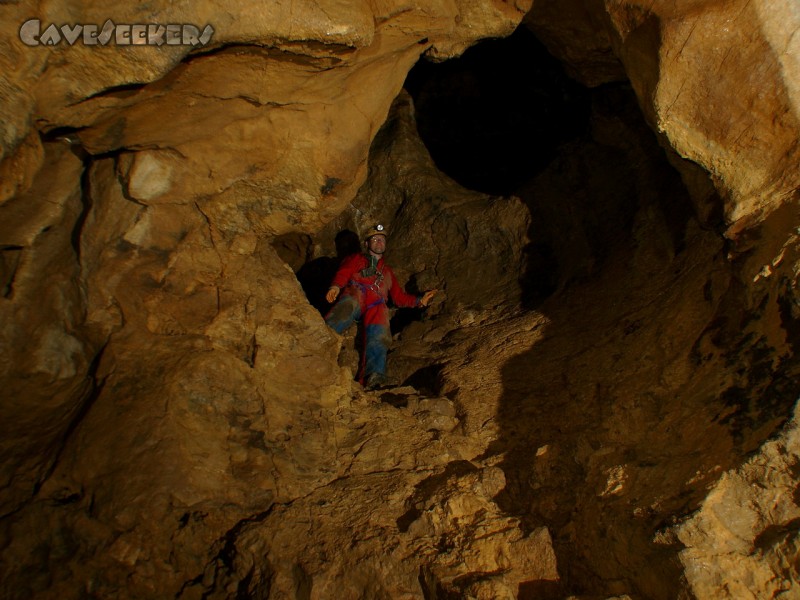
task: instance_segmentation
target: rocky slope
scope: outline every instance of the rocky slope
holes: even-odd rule
[[[0,4],[0,96],[4,117],[0,133],[0,423],[0,574],[5,598],[424,598],[699,597],[792,595],[797,576],[795,421],[787,422],[798,395],[797,94],[800,16],[790,2],[620,0],[517,3],[318,3],[155,5],[21,2]],[[506,36],[524,19],[575,77],[592,86],[627,77],[650,130],[629,115],[632,102],[600,88],[593,96],[592,130],[568,146],[514,197],[491,196],[462,188],[435,168],[415,132],[412,103],[400,91],[407,72],[421,55],[444,61],[482,38]],[[392,226],[391,260],[410,289],[443,289],[427,315],[398,314],[391,389],[367,394],[353,381],[354,341],[329,331],[294,273],[309,260],[333,255],[335,234],[346,227],[357,231],[375,219]],[[209,48],[27,47],[19,39],[19,25],[34,15],[46,23],[212,22],[216,34]]]

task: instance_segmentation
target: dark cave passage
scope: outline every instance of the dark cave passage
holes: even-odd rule
[[[629,83],[611,83],[590,89],[569,78],[562,67],[527,27],[521,25],[511,37],[478,43],[461,57],[437,64],[421,59],[408,75],[405,86],[413,102],[413,119],[420,137],[436,168],[466,189],[493,196],[520,197],[531,216],[518,279],[523,307],[534,308],[559,290],[597,274],[612,254],[629,251],[642,241],[634,239],[635,220],[642,210],[656,211],[665,224],[664,234],[673,255],[683,250],[686,225],[695,212],[688,192],[642,115]],[[338,219],[311,240],[307,235],[298,243],[297,233],[277,238],[273,245],[298,274],[311,304],[324,314],[328,307],[322,296],[341,256],[333,239],[339,232],[358,228],[357,218],[379,218],[388,223],[403,223],[408,192],[384,177],[385,181],[367,181],[353,205],[354,212]],[[373,178],[386,169],[378,165],[392,148],[395,125],[391,115],[373,142],[370,161]],[[447,195],[431,190],[425,193],[438,204]],[[409,319],[400,314],[394,333],[401,331]],[[397,236],[390,243],[390,256],[398,244]],[[424,178],[411,185],[424,189]],[[412,279],[414,291],[425,287]],[[502,268],[516,272],[515,262]],[[437,218],[437,209],[431,209],[430,219]]]
[[[8,600],[105,598],[422,600],[463,598],[707,600],[784,597],[800,585],[800,407],[800,292],[798,35],[800,18],[789,2],[541,1],[286,3],[274,11],[259,3],[117,6],[115,15],[212,23],[215,39],[206,47],[72,43],[57,15],[88,25],[98,20],[97,7],[5,1],[0,137],[0,340],[0,418],[7,428],[0,444],[0,576]],[[326,293],[344,257],[364,250],[368,231],[384,224],[386,262],[408,295],[365,299],[349,300],[348,328],[328,326]],[[19,25],[38,20],[65,34],[59,47],[29,48],[19,37]],[[368,339],[380,369],[377,387],[358,376]],[[336,284],[358,294],[354,273],[386,281],[372,264],[352,270]],[[379,337],[368,337],[367,303],[380,309]],[[420,309],[412,296],[436,289],[431,305]]]
[[[545,340],[509,360],[503,368],[504,392],[497,417],[502,432],[489,451],[501,455],[508,486],[495,499],[504,510],[519,517],[529,531],[543,525],[550,527],[564,579],[558,593],[617,595],[633,591],[647,598],[675,599],[685,585],[675,543],[651,544],[655,535],[695,511],[720,469],[734,468],[787,418],[800,389],[757,357],[780,355],[780,348],[768,347],[762,333],[731,331],[719,338],[715,328],[742,313],[767,328],[780,317],[768,294],[755,309],[741,293],[736,281],[738,265],[722,261],[723,239],[715,232],[718,216],[701,224],[685,184],[643,116],[629,83],[614,83],[588,89],[568,79],[559,65],[523,26],[509,39],[479,43],[458,59],[441,64],[418,63],[405,83],[414,100],[419,134],[439,169],[467,188],[523,199],[531,217],[520,280],[523,307],[543,312],[550,321]],[[445,389],[457,388],[461,374],[444,368]],[[624,493],[608,492],[615,473],[625,478]],[[702,360],[695,354],[711,335],[715,339]],[[730,397],[744,391],[748,399],[731,406]],[[756,399],[767,388],[780,399]],[[675,363],[692,374],[674,376]],[[798,368],[793,358],[781,367]]]
[[[798,389],[763,359],[780,353],[753,332],[734,332],[735,315],[743,312],[752,323],[775,318],[767,310],[752,310],[735,282],[736,268],[722,259],[724,242],[709,223],[700,223],[687,188],[643,116],[628,82],[587,88],[573,81],[529,30],[521,26],[512,37],[479,43],[457,59],[436,65],[422,59],[407,77],[405,88],[371,146],[369,176],[350,209],[317,234],[291,233],[275,238],[271,245],[296,274],[311,305],[323,316],[330,308],[323,296],[343,256],[364,249],[358,233],[378,220],[390,226],[389,261],[405,275],[406,290],[415,293],[434,287],[443,288],[447,299],[429,315],[413,309],[394,310],[391,329],[394,339],[389,356],[393,383],[453,400],[465,421],[481,393],[463,385],[464,371],[500,369],[502,392],[494,419],[499,431],[482,458],[496,456],[506,484],[492,500],[527,532],[548,528],[562,579],[541,589],[536,581],[520,584],[519,597],[560,597],[566,594],[612,595],[630,593],[661,600],[671,600],[685,589],[677,543],[653,544],[652,539],[695,511],[722,469],[734,468],[786,419]],[[457,328],[420,344],[440,322],[460,321],[464,312],[500,307],[548,320],[545,336],[499,365],[497,355],[481,350],[482,331],[468,345],[474,356],[464,363],[449,336],[458,337]],[[361,330],[354,326],[348,333],[338,363],[358,371]],[[485,207],[512,206],[517,197],[524,209],[514,220],[495,223]],[[499,247],[497,236],[524,223],[525,246]],[[407,396],[385,392],[381,401],[402,409]],[[502,274],[512,278],[512,287],[492,286],[491,279]],[[766,389],[779,396],[761,405],[754,397]],[[472,266],[492,257],[490,268],[476,271]],[[781,365],[795,371],[797,362],[789,359]],[[464,211],[473,202],[484,208]]]
[[[525,26],[520,26],[515,33],[506,38],[481,42],[466,51],[461,57],[437,64],[421,59],[408,75],[405,84],[415,103],[419,133],[438,168],[465,187],[496,195],[508,195],[517,192],[518,188],[552,161],[559,145],[584,135],[589,127],[591,95],[588,89],[567,77],[561,65]]]
[[[629,83],[607,84],[590,89],[568,78],[560,64],[524,25],[508,38],[481,42],[456,59],[438,65],[421,60],[409,74],[405,85],[414,99],[418,131],[438,168],[465,187],[493,194],[519,196],[532,214],[523,272],[520,277],[524,305],[530,308],[572,282],[586,279],[599,271],[611,253],[623,250],[631,239],[636,216],[645,205],[663,216],[673,253],[682,251],[686,224],[694,212],[688,191],[645,122]]]

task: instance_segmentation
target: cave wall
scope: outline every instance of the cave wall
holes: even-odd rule
[[[555,548],[562,591],[595,598],[625,594],[645,598],[732,597],[749,585],[748,569],[759,570],[753,597],[764,597],[798,579],[793,561],[796,501],[786,496],[773,512],[766,504],[792,486],[795,456],[767,450],[743,476],[734,470],[788,419],[798,395],[796,341],[798,251],[795,234],[785,228],[795,222],[789,206],[774,212],[759,231],[766,234],[752,245],[772,254],[776,270],[747,282],[759,253],[734,257],[724,237],[693,215],[691,197],[640,115],[630,108],[637,101],[627,85],[607,85],[592,92],[592,126],[587,136],[559,147],[556,159],[519,191],[531,213],[529,239],[537,245],[554,247],[550,263],[530,254],[529,274],[536,287],[535,310],[524,313],[445,308],[435,325],[412,323],[393,357],[393,364],[424,371],[423,355],[437,368],[437,389],[459,405],[464,431],[487,447],[481,458],[496,457],[507,484],[494,500],[528,530],[548,526]],[[708,499],[710,516],[691,517],[722,473],[732,473]],[[744,481],[771,481],[766,490],[744,488]],[[691,549],[677,558],[683,540],[690,540]],[[685,522],[692,536],[677,533]],[[418,178],[412,178],[402,189],[413,189]]]
[[[430,317],[446,306],[451,310],[502,306],[509,308],[518,306],[521,298],[518,274],[523,270],[530,223],[529,210],[519,198],[490,195],[463,187],[438,170],[417,132],[415,107],[409,94],[403,91],[395,101],[386,122],[371,147],[369,176],[347,208],[316,235],[318,243],[313,252],[319,255],[335,255],[333,241],[337,232],[344,230],[363,232],[373,223],[391,224],[386,257],[402,281],[409,281],[408,288],[416,293],[429,289],[439,289]]]
[[[337,364],[341,340],[328,331],[269,242],[276,234],[318,232],[346,209],[366,178],[369,149],[408,71],[422,53],[438,61],[457,54],[480,38],[509,34],[528,10],[526,2],[409,4],[369,2],[354,7],[337,2],[223,7],[207,2],[193,8],[61,3],[0,4],[3,124],[0,130],[0,221],[2,356],[2,543],[5,580],[16,582],[10,597],[76,597],[119,593],[144,597],[208,592],[233,595],[238,584],[217,572],[254,578],[247,565],[230,565],[229,541],[255,523],[273,523],[282,506],[336,480],[352,468],[349,457],[362,451],[358,438],[345,445],[331,419],[352,394],[351,373]],[[713,225],[718,212],[730,245],[725,259],[737,258],[738,301],[756,305],[767,295],[752,286],[781,287],[795,263],[777,260],[794,227],[797,180],[797,9],[790,2],[587,2],[553,4],[537,1],[527,21],[556,55],[592,84],[621,78],[621,63],[644,113],[684,177],[702,224]],[[213,47],[190,55],[186,47],[144,48],[26,47],[18,39],[19,24],[34,15],[49,22],[210,22],[216,29]],[[503,486],[493,464],[486,463],[487,491],[468,513],[480,525],[481,506]],[[474,459],[486,446],[459,440],[448,459]],[[376,450],[366,471],[396,468]],[[475,221],[491,201],[475,197]],[[420,279],[420,285],[439,283],[435,268]],[[432,578],[463,574],[445,564]],[[468,285],[456,283],[453,297],[474,294]],[[470,486],[470,473],[455,473],[449,479]],[[783,348],[786,335],[779,326],[770,333]],[[469,323],[476,313],[457,312],[460,323]],[[421,477],[404,482],[408,497]],[[422,256],[440,257],[426,242]],[[423,468],[431,458],[421,458],[408,468]],[[552,580],[552,570],[529,575]],[[284,584],[302,587],[302,575]],[[424,508],[436,491],[416,502]],[[492,407],[480,404],[474,419]],[[407,360],[409,372],[423,359]],[[434,213],[442,206],[420,204]]]
[[[637,93],[641,107],[652,128],[663,135],[663,146],[674,149],[679,157],[700,165],[709,173],[717,193],[723,198],[722,214],[732,236],[788,201],[796,202],[798,150],[796,143],[798,124],[798,41],[795,35],[800,17],[796,4],[789,2],[708,1],[654,2],[579,0],[564,2],[537,1],[525,21],[538,34],[554,55],[566,60],[575,76],[589,85],[620,79],[620,62]],[[682,171],[702,217],[712,215],[715,209],[712,192],[688,162],[675,158],[675,166]]]
[[[83,368],[61,371],[61,384],[77,388],[42,413],[57,413],[43,438],[31,430],[7,436],[9,453],[29,458],[38,446],[55,446],[86,397],[88,367],[111,334],[134,323],[157,335],[205,335],[212,344],[247,346],[255,336],[253,325],[242,326],[241,315],[253,311],[250,291],[231,280],[244,256],[255,256],[259,237],[299,229],[314,230],[338,213],[364,180],[368,147],[410,67],[424,50],[444,57],[480,37],[509,33],[527,8],[490,3],[465,9],[448,3],[414,11],[391,5],[365,6],[355,13],[338,4],[324,10],[314,4],[289,12],[244,6],[235,15],[207,5],[189,14],[165,8],[152,15],[147,9],[121,6],[110,12],[103,6],[45,6],[39,15],[43,22],[133,22],[142,21],[213,22],[218,31],[213,51],[184,61],[188,48],[91,48],[84,45],[28,48],[19,41],[17,29],[35,7],[17,3],[2,6],[7,115],[3,149],[5,223],[13,292],[4,303],[8,321],[19,321],[18,308],[42,298],[23,284],[28,278],[43,279],[46,269],[28,263],[30,249],[49,243],[36,235],[51,224],[36,213],[22,188],[50,178],[42,168],[54,154],[76,167],[74,158],[59,146],[67,144],[88,155],[85,176],[74,173],[70,186],[81,200],[65,226],[79,242],[52,247],[75,273],[80,260],[82,277],[64,285],[77,287],[70,306],[30,311],[44,326],[30,322],[24,342],[9,343],[8,377],[16,383],[33,373],[55,369],[36,361],[18,372],[10,367],[26,362],[13,354],[45,355],[51,328],[74,338],[75,356]],[[24,469],[25,479],[7,499],[6,512],[30,495],[52,461],[52,451]],[[56,313],[87,313],[84,322],[61,323]],[[37,196],[41,210],[58,201],[37,190],[24,190]],[[33,212],[30,223],[10,214],[18,204]],[[7,481],[18,471],[16,460],[4,460]],[[474,24],[464,22],[462,13],[474,15]],[[233,355],[244,356],[249,350],[238,347]],[[13,395],[25,397],[23,386]],[[126,267],[113,265],[117,257]],[[105,246],[111,239],[117,250]]]
[[[334,3],[283,6],[240,5],[233,11],[210,4],[186,12],[181,7],[2,4],[3,76],[2,188],[3,348],[2,547],[19,560],[2,566],[10,597],[108,595],[123,590],[132,597],[176,595],[222,551],[216,546],[239,523],[260,518],[273,504],[299,497],[341,473],[331,417],[339,399],[350,396],[352,373],[336,364],[340,341],[307,303],[295,277],[272,249],[269,237],[289,231],[315,231],[343,209],[365,178],[368,148],[412,64],[424,51],[443,59],[485,36],[510,34],[529,6],[503,3],[443,3],[419,7],[388,3],[353,6]],[[19,25],[34,15],[46,23],[210,22],[216,29],[214,45],[189,57],[188,48],[26,47],[18,40]]]

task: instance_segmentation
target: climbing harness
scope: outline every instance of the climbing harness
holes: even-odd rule
[[[366,308],[379,304],[384,301],[381,288],[384,278],[383,272],[377,268],[378,261],[373,257],[369,257],[370,264],[359,272],[360,276],[364,278],[369,278],[374,276],[374,281],[370,283],[364,283],[351,279],[348,283],[360,289],[366,295],[367,291],[371,291],[382,298],[381,300],[370,305]]]

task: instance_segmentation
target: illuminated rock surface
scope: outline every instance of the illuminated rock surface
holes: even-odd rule
[[[790,1],[585,1],[519,3],[378,3],[196,4],[189,8],[17,3],[0,4],[3,123],[0,127],[0,456],[0,576],[4,598],[636,598],[758,598],[797,591],[798,480],[794,404],[798,396],[798,84],[800,14]],[[436,168],[415,128],[414,102],[401,86],[421,54],[438,61],[454,57],[482,38],[508,36],[522,20],[586,89],[587,127],[552,149],[552,157],[505,197],[467,189]],[[357,360],[351,332],[340,338],[325,326],[306,278],[329,271],[339,230],[359,230],[379,219],[392,227],[388,258],[409,290],[442,289],[427,314],[397,312],[389,389],[367,393],[352,379]],[[19,25],[36,15],[45,23],[172,22],[214,25],[213,42],[206,48],[28,47],[19,41]]]

